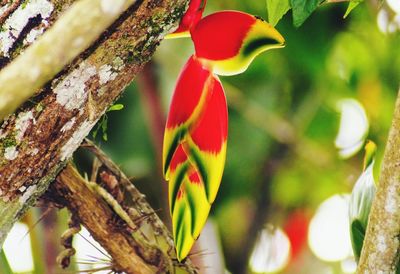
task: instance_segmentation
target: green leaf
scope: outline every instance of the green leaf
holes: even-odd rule
[[[267,4],[268,19],[269,23],[274,27],[287,12],[290,8],[290,4],[289,0],[266,0]]]
[[[115,104],[111,106],[110,106],[107,111],[107,112],[114,111],[118,111],[123,109],[124,107],[124,105],[122,104]]]
[[[292,11],[293,17],[293,24],[297,27],[301,26],[304,22],[310,15],[318,6],[320,3],[324,1],[325,0],[290,0],[290,2],[293,12]]]
[[[358,6],[360,3],[364,1],[365,0],[351,0],[349,3],[348,7],[343,17],[344,18],[346,18],[354,8]]]
[[[352,245],[355,258],[358,261],[360,257],[364,239],[365,237],[366,227],[364,227],[362,223],[358,220],[354,220],[351,224],[351,229],[350,229]]]

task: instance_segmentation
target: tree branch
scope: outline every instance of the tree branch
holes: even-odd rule
[[[42,36],[30,47],[12,63],[0,72],[0,119],[1,121],[8,115],[12,113],[24,102],[46,83],[50,80],[75,58],[89,46],[130,6],[134,4],[137,0],[82,0],[73,4],[68,10],[53,26],[53,27]],[[42,0],[43,10],[48,11],[54,9],[48,2]]]
[[[113,271],[123,271],[129,273],[176,273],[175,267],[184,273],[197,273],[188,259],[184,264],[178,264],[174,250],[173,243],[168,231],[148,204],[141,193],[132,185],[123,173],[93,144],[86,144],[99,158],[102,162],[97,175],[98,183],[105,184],[112,182],[112,194],[117,194],[116,201],[122,205],[124,210],[130,214],[130,221],[136,226],[134,230],[122,220],[116,214],[99,194],[88,188],[87,183],[70,164],[61,172],[52,186],[46,196],[66,206],[90,232],[93,237],[105,248],[112,258]],[[126,200],[133,201],[133,206],[128,205],[123,196],[128,194],[133,196]],[[129,190],[124,187],[128,186]]]
[[[382,164],[378,187],[375,198],[372,205],[368,226],[358,267],[357,273],[395,273],[399,258],[400,213],[400,116],[400,91],[397,98],[391,129],[389,134]]]
[[[88,228],[91,234],[109,253],[113,260],[114,268],[119,271],[124,271],[128,273],[151,273],[153,272],[131,247],[129,234],[121,233],[113,220],[114,216],[108,205],[97,195],[86,186],[85,181],[71,164],[68,164],[64,170],[59,175],[51,188],[55,188],[60,195],[57,199],[67,206],[69,210],[79,218],[80,222]]]
[[[0,217],[0,246],[1,246],[11,226],[40,195],[46,190],[48,186],[104,112],[120,95],[123,89],[127,86],[142,67],[150,58],[163,36],[174,28],[188,5],[186,0],[139,0],[103,33],[99,39],[42,89],[39,95],[33,99],[4,121],[0,129]],[[53,1],[60,2],[62,6],[56,8],[62,10],[70,1]],[[32,0],[28,2],[34,4],[48,2],[48,0]],[[13,46],[12,57],[19,47]],[[28,37],[17,37],[20,42]],[[28,65],[19,63],[21,69]],[[47,51],[57,50],[50,47]],[[25,82],[18,79],[14,83],[21,82]],[[27,14],[28,22],[31,15]],[[70,49],[64,48],[65,53]],[[58,37],[62,40],[66,37]]]
[[[174,244],[170,233],[167,228],[146,200],[144,195],[140,193],[138,189],[133,185],[127,177],[116,164],[111,161],[101,150],[90,141],[86,139],[82,146],[92,152],[102,164],[97,168],[98,172],[98,177],[101,177],[102,181],[105,182],[110,178],[116,178],[118,181],[118,185],[122,193],[128,197],[123,197],[124,199],[118,198],[119,195],[109,188],[109,190],[116,199],[124,200],[122,203],[124,207],[129,213],[132,220],[138,225],[140,233],[132,235],[137,239],[138,243],[143,238],[142,234],[146,235],[144,238],[153,239],[149,245],[157,245],[164,257],[164,262],[170,261],[167,265],[174,265],[175,270],[178,266],[181,272],[183,269],[185,273],[197,273],[189,258],[182,263],[177,263],[177,262]],[[97,176],[92,173],[92,177]],[[106,174],[103,174],[105,169]],[[103,172],[101,171],[103,167]]]

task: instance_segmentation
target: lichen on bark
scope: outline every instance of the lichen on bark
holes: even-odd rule
[[[138,0],[109,27],[102,34],[87,50],[83,52],[58,75],[39,90],[35,91],[36,95],[19,108],[17,112],[7,117],[0,126],[0,211],[2,215],[0,226],[0,246],[10,227],[47,187],[49,183],[63,166],[66,159],[70,158],[73,152],[103,113],[120,95],[122,91],[132,80],[137,73],[150,58],[163,36],[174,28],[187,6],[187,0]],[[68,6],[72,1],[54,1],[54,13],[62,10],[64,5]],[[25,196],[26,203],[22,204],[18,201],[32,186],[36,186],[30,197]],[[17,121],[21,114],[29,115],[21,134],[21,124]],[[83,67],[91,70],[83,76],[75,73]],[[69,94],[63,87],[79,83],[79,87],[72,88]],[[50,25],[56,20],[52,14],[48,20]],[[12,66],[15,62],[11,51],[9,60]],[[5,158],[5,152],[12,156],[12,160]],[[61,89],[62,99],[57,98]],[[78,89],[80,94],[72,93]],[[108,71],[105,77],[105,67]]]

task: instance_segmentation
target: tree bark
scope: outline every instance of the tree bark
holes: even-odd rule
[[[371,209],[368,226],[358,267],[357,273],[395,273],[399,258],[400,212],[400,116],[400,92],[399,92],[392,121],[392,125],[389,134],[382,164],[378,187]]]
[[[58,73],[70,62],[95,41],[100,35],[107,28],[130,6],[137,2],[134,0],[116,0],[112,1],[94,0],[80,0],[72,5],[54,25],[31,46],[25,50],[23,55],[18,56],[15,60],[0,72],[0,120],[12,113],[24,102],[32,96],[36,90],[40,88]],[[21,28],[9,26],[21,20],[19,13],[32,11],[41,17],[47,17],[54,9],[50,2],[43,0],[33,0],[21,4],[21,8],[15,12],[17,15],[10,16],[11,22],[6,21],[5,26],[6,30],[3,32],[1,49],[4,55],[8,56],[11,45],[12,36],[18,35],[19,30],[24,31]],[[14,9],[13,4],[9,7]]]
[[[188,5],[186,0],[138,0],[109,27],[102,33],[101,37],[41,89],[34,91],[37,95],[4,120],[0,129],[0,244],[1,246],[10,228],[46,189],[107,108],[119,97],[122,91],[150,58],[163,36],[174,28]],[[68,9],[73,0],[31,0],[22,4],[8,15],[3,25],[9,23],[9,29],[0,29],[0,44],[4,46],[3,32],[18,28],[18,24],[25,21],[25,25],[19,33],[5,36],[11,37],[11,45],[5,54],[3,49],[0,63],[4,65],[14,60],[32,41],[32,36],[39,35],[55,22],[63,11]],[[117,4],[110,0],[101,0],[101,4]],[[53,9],[41,10],[44,5],[52,5]],[[35,16],[23,10],[37,11]],[[18,20],[11,20],[15,14],[19,16]],[[4,5],[0,11],[4,13]],[[65,38],[59,33],[60,39]],[[49,53],[54,49],[48,48]],[[63,51],[68,52],[68,47]],[[21,63],[21,69],[25,69]]]
[[[100,195],[88,187],[87,183],[70,164],[59,174],[55,182],[50,188],[45,197],[67,207],[70,211],[90,232],[93,237],[105,248],[112,258],[112,267],[114,271],[124,271],[128,273],[197,273],[189,259],[182,263],[177,261],[171,236],[166,227],[161,221],[142,195],[114,163],[90,141],[86,141],[83,146],[92,151],[100,163],[94,171],[90,179],[95,181],[105,189],[129,216],[129,221],[123,220]]]

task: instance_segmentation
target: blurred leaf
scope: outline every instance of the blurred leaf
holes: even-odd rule
[[[0,254],[0,273],[3,274],[13,274],[13,272],[9,264],[5,254],[3,249],[2,251],[1,249]]]
[[[364,1],[365,0],[351,0],[349,3],[348,7],[343,18],[346,18],[354,8],[358,6],[360,3]]]
[[[290,4],[289,0],[266,0],[267,4],[268,19],[269,23],[274,27],[287,12],[290,8]]]
[[[320,3],[324,1],[325,0],[290,0],[290,2],[293,12],[293,22],[294,26],[298,27],[302,25],[304,22],[318,6]]]

